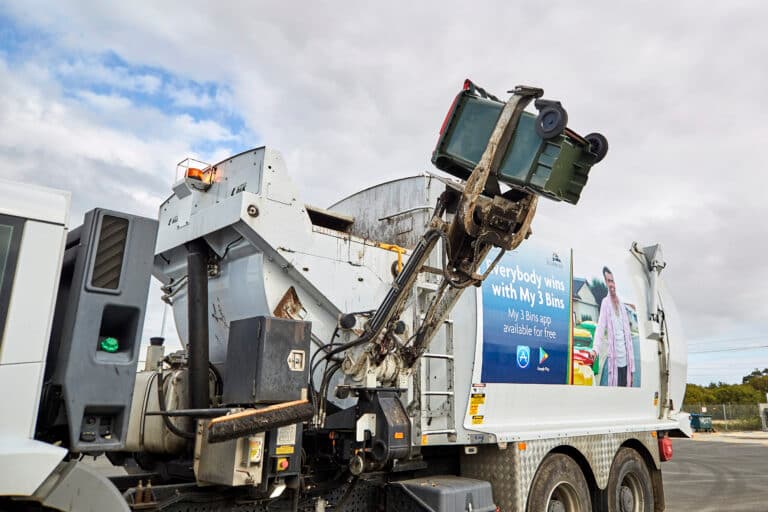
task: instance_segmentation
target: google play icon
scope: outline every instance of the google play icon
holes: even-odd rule
[[[539,351],[539,365],[543,364],[549,357],[548,353],[542,348],[540,346]]]

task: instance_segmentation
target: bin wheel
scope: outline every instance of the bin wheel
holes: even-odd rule
[[[545,140],[554,138],[560,135],[567,125],[568,117],[566,110],[558,104],[547,104],[541,109],[536,120],[535,128],[538,135]]]
[[[532,482],[527,505],[527,512],[538,512],[542,511],[555,512],[590,512],[592,508],[589,487],[579,465],[571,458],[564,454],[555,453],[547,456],[541,463]]]
[[[654,498],[653,487],[650,474],[646,465],[645,461],[639,453],[633,449],[624,446],[617,453],[612,463],[606,489],[602,496],[601,510],[621,512],[629,511],[652,512],[654,508]]]
[[[590,151],[596,155],[595,163],[599,162],[606,156],[608,149],[608,142],[605,136],[599,133],[590,133],[583,138],[590,144]]]

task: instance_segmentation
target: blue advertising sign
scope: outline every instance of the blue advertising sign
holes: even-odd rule
[[[527,243],[521,249],[505,254],[482,285],[483,339],[482,381],[489,383],[518,383],[569,384],[571,359],[571,255],[569,250],[553,251]],[[493,260],[491,255],[484,263],[482,269],[486,270]]]

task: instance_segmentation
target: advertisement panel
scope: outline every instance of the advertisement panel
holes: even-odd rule
[[[574,273],[574,257],[571,250],[549,248],[528,243],[520,249],[506,254],[492,270],[481,289],[483,329],[482,366],[482,381],[486,383],[521,383],[602,386],[640,386],[639,336],[636,309],[622,272],[614,270],[605,265],[589,264],[583,272]],[[493,254],[484,262],[483,270],[487,269],[493,259]]]
[[[513,251],[505,255],[493,269],[482,287],[483,329],[483,359],[482,376],[483,382],[562,384],[570,383],[571,337],[570,299],[571,289],[571,251],[554,251],[527,244],[524,250]],[[484,264],[486,269],[492,260],[488,259]]]

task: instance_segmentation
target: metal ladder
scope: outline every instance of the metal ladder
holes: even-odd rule
[[[454,351],[453,320],[449,316],[443,323],[443,328],[445,335],[445,353],[427,352],[422,355],[419,364],[419,373],[417,377],[419,401],[422,413],[418,415],[420,435],[423,441],[426,436],[447,435],[450,442],[456,441],[454,377]],[[445,361],[445,375],[446,387],[442,389],[432,389],[431,385],[433,374],[430,370],[434,361]],[[421,294],[425,301],[425,305],[429,303],[429,295],[435,291],[438,286],[423,281],[416,286],[416,294]],[[429,425],[432,419],[446,417],[446,428],[432,429]],[[444,397],[442,404],[435,409],[431,404],[436,400],[432,397]],[[424,311],[418,311],[419,316],[423,319]],[[426,425],[421,423],[426,419]]]

